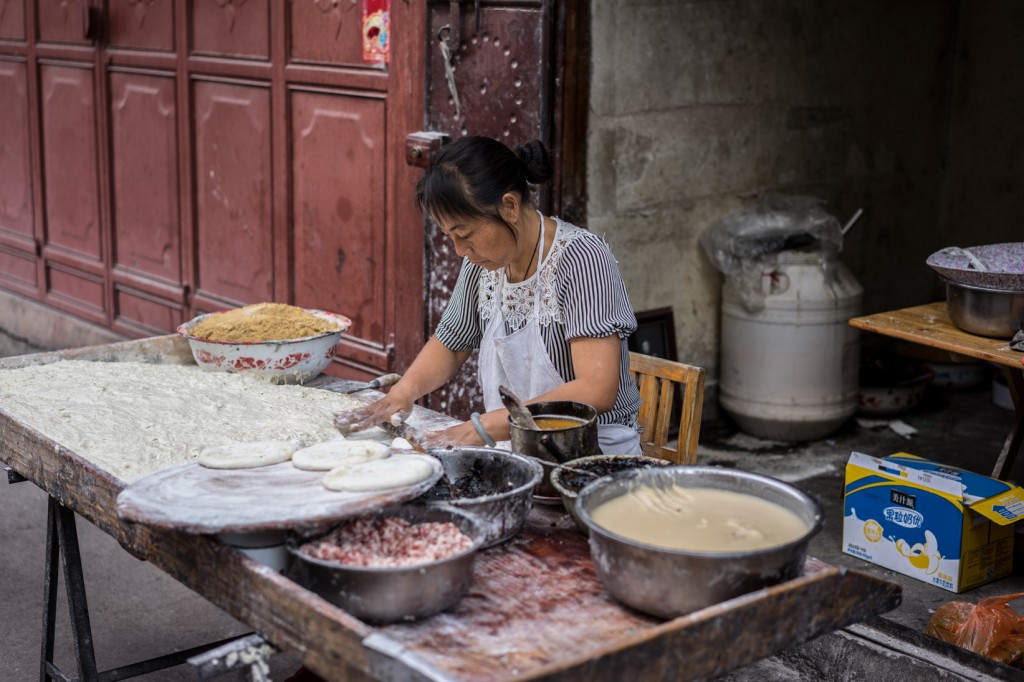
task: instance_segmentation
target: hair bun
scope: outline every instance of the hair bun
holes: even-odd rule
[[[527,181],[533,184],[540,184],[550,179],[553,173],[549,154],[544,144],[538,140],[534,140],[523,145],[517,145],[512,148],[513,153],[521,160],[525,168]]]

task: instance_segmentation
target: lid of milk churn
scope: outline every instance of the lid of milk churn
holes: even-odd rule
[[[826,275],[838,258],[842,245],[843,235],[859,217],[859,212],[844,228],[837,219],[823,208],[823,201],[815,197],[788,195],[766,195],[753,204],[730,213],[706,229],[700,237],[702,247],[714,265],[725,275],[727,284],[735,288],[745,308],[752,312],[764,308],[763,273],[772,269],[778,261],[778,255],[791,250],[814,253]]]

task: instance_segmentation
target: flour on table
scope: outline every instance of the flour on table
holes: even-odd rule
[[[205,371],[193,365],[168,365],[128,362],[94,362],[70,360],[0,371],[0,410],[127,483],[169,466],[195,461],[204,447],[256,441],[295,441],[304,447],[339,437],[333,422],[333,413],[354,409],[364,404],[353,398],[328,391],[294,385],[274,385],[240,374]]]

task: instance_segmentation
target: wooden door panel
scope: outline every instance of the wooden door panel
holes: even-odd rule
[[[273,264],[271,130],[271,105],[269,88],[204,81],[197,81],[194,86],[196,213],[198,272],[197,285],[202,294],[238,304],[272,299],[274,278]]]
[[[221,0],[217,2],[202,1],[190,4],[192,39],[192,52],[199,54],[234,56],[268,60],[270,52],[270,20],[268,0]]]
[[[545,49],[545,13],[542,5],[534,7],[481,7],[480,32],[475,32],[475,14],[467,8],[461,17],[462,37],[456,58],[456,89],[461,106],[460,117],[456,117],[455,101],[449,89],[436,38],[442,27],[451,24],[449,13],[440,11],[431,13],[431,36],[435,37],[429,76],[429,105],[430,117],[437,130],[447,131],[454,138],[468,134],[489,136],[511,145],[543,137],[546,107],[542,105],[542,96],[548,83]]]
[[[123,269],[176,284],[181,283],[181,230],[179,211],[177,130],[177,109],[175,99],[175,81],[173,77],[111,72],[110,77],[110,102],[113,241],[113,262],[116,270]]]
[[[183,306],[130,287],[115,283],[114,292],[115,329],[139,336],[167,334],[174,331],[183,320]]]
[[[24,248],[34,251],[32,184],[32,170],[28,136],[25,132],[29,129],[26,64],[19,62],[0,62],[0,102],[4,103],[0,108],[0,235],[10,238]]]
[[[522,4],[510,2],[505,6],[495,3],[474,10],[468,3],[431,2],[429,17],[431,38],[427,86],[429,129],[449,133],[453,139],[469,135],[483,135],[495,138],[510,146],[539,138],[550,145],[551,92],[554,71],[549,43],[551,34],[551,3]],[[430,329],[435,328],[447,304],[461,268],[462,259],[457,257],[448,238],[428,219],[428,247],[432,256],[429,278],[428,312]],[[474,353],[451,382],[428,396],[429,407],[463,417],[474,410],[482,409],[482,393],[477,380],[477,357]],[[455,70],[455,88],[460,106],[456,107],[455,98],[448,84],[438,36],[452,38],[452,24],[458,24],[460,38],[452,59]],[[550,210],[547,194],[534,198],[543,211]],[[458,7],[459,13],[453,16],[452,7]],[[480,14],[477,31],[477,10]]]
[[[316,0],[309,2],[289,2],[290,56],[291,60],[329,64],[367,67],[362,61],[361,37],[362,25],[360,3],[342,1],[333,3],[326,0]]]
[[[174,3],[163,0],[107,0],[107,40],[112,47],[169,51],[174,49]]]
[[[83,44],[87,42],[85,38],[85,11],[89,0],[37,0],[36,7],[39,39],[44,42],[73,43]]]
[[[25,0],[6,0],[0,4],[0,37],[18,40],[25,40]]]
[[[384,112],[384,99],[315,92],[294,92],[291,98],[292,126],[291,130],[294,244],[294,296],[296,305],[331,309],[351,317],[354,323],[348,334],[381,347],[385,345],[383,276],[385,265],[384,238]]]
[[[98,263],[101,257],[101,238],[99,220],[96,133],[92,69],[50,65],[42,65],[40,69],[45,201],[46,241],[48,245],[60,247]]]
[[[26,253],[0,245],[0,280],[5,286],[35,294],[38,288],[37,278],[38,268],[35,253]]]
[[[46,267],[47,293],[50,301],[62,307],[69,307],[81,316],[101,323],[106,322],[104,279],[101,275],[86,273],[58,263],[49,262]]]

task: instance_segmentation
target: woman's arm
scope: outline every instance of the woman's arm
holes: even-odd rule
[[[575,379],[538,396],[518,396],[528,403],[559,400],[570,400],[592,405],[600,413],[610,411],[615,403],[619,388],[621,340],[616,334],[601,338],[584,337],[571,340],[570,347],[574,369]],[[425,440],[429,445],[480,445],[484,442],[469,421],[443,431],[431,433]],[[499,409],[480,415],[481,425],[495,441],[508,440],[511,436],[507,410]]]
[[[347,431],[359,431],[388,421],[396,414],[400,414],[403,421],[411,411],[414,401],[441,386],[454,376],[470,355],[470,351],[456,352],[449,349],[432,336],[427,342],[399,382],[394,385],[384,397],[362,408],[336,414],[335,424],[341,429]]]

